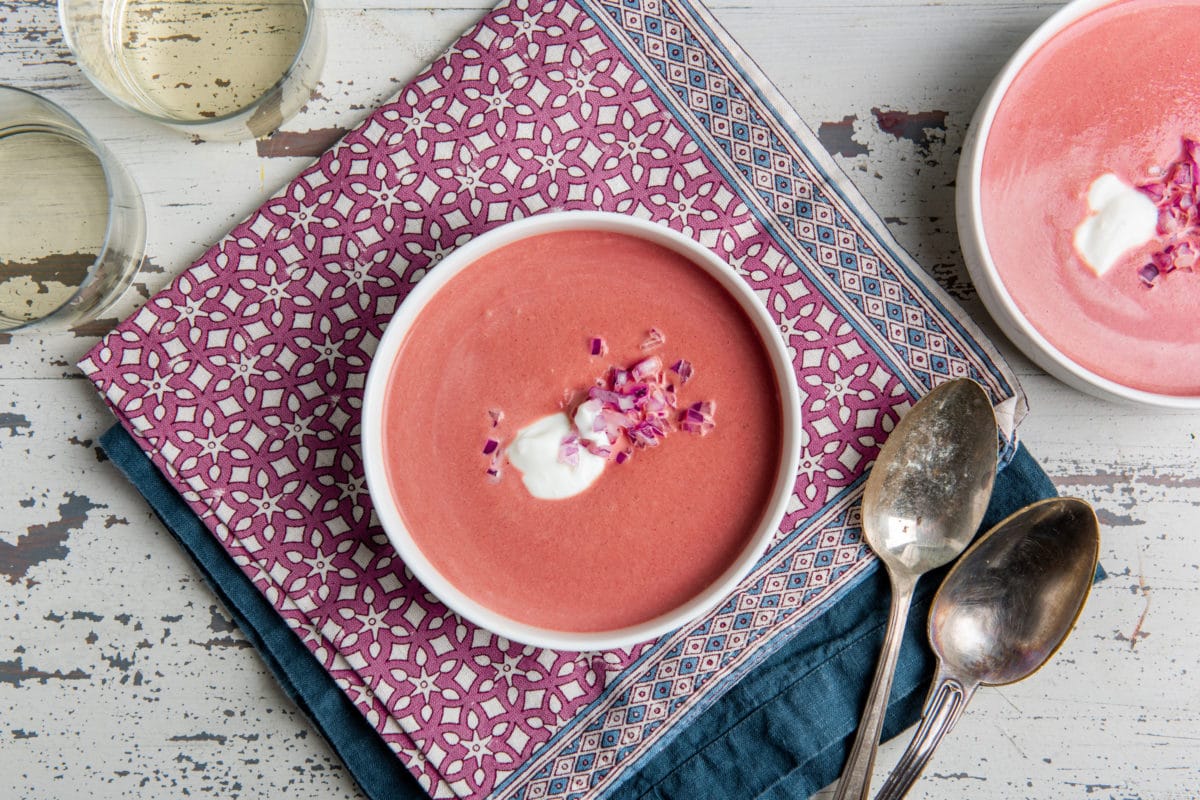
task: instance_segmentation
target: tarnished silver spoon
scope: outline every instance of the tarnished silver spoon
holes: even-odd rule
[[[917,780],[943,736],[954,726],[979,685],[1002,685],[1020,681],[1039,669],[1063,643],[1078,617],[1092,585],[1099,552],[1099,529],[1095,514],[1086,502],[1073,498],[1053,498],[1030,505],[1000,522],[967,551],[947,576],[933,600],[929,621],[929,638],[940,663],[916,734],[875,800],[896,800],[903,797]]]
[[[917,581],[922,574],[954,559],[969,544],[983,518],[992,490],[997,464],[998,432],[990,400],[982,387],[967,378],[941,384],[919,401],[900,421],[883,446],[867,480],[862,503],[862,527],[865,540],[882,561],[891,581],[892,595],[887,631],[872,686],[855,740],[837,788],[836,800],[864,800],[869,796],[870,778],[907,616]]]

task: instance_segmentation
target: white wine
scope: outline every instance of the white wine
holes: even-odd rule
[[[104,168],[97,153],[73,136],[47,125],[0,132],[0,331],[39,320],[57,310],[76,294],[104,249],[110,206]]]
[[[58,330],[95,318],[113,304],[132,280],[145,252],[145,215],[136,186],[127,172],[75,119],[54,103],[31,92],[0,85],[0,333],[36,323],[43,329]]]
[[[303,42],[310,11],[306,0],[126,0],[114,16],[119,50],[115,55],[128,89],[151,111],[181,123],[195,123],[236,114],[263,96],[288,73]]]
[[[303,107],[316,87],[325,52],[323,25],[314,0],[58,0],[64,37],[88,78],[111,98],[133,110],[165,124],[184,128],[206,139],[228,140],[267,136]]]

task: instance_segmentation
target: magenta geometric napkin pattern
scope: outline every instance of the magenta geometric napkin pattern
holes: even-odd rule
[[[1008,442],[1024,405],[1016,381],[980,335],[901,250],[778,95],[701,7],[680,1],[518,0],[503,4],[90,352],[80,365],[142,448],[433,797],[512,798],[602,797],[651,751],[864,574],[873,561],[859,539],[857,499],[862,476],[890,428],[915,398],[940,381],[970,375],[985,385],[1003,412]],[[691,236],[736,266],[777,320],[793,358],[804,407],[803,455],[787,517],[771,548],[734,594],[700,622],[628,651],[560,653],[511,643],[456,617],[411,577],[378,527],[365,486],[359,440],[362,387],[378,338],[403,297],[448,252],[481,232],[523,216],[564,209],[605,209],[653,220]]]

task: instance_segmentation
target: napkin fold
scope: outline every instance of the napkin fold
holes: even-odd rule
[[[837,779],[849,751],[883,639],[890,592],[884,571],[878,568],[868,578],[850,590],[656,753],[609,797],[644,800],[805,798]],[[424,800],[425,792],[315,658],[149,460],[131,436],[116,425],[99,440],[106,454],[135,486],[186,551],[287,694],[306,713],[371,800]],[[918,586],[894,680],[883,736],[885,741],[917,721],[935,662],[924,634],[930,601],[945,569],[926,576]],[[1022,445],[999,475],[981,530],[1025,505],[1057,494],[1051,482]]]
[[[487,15],[438,59],[97,345],[81,363],[123,426],[188,510],[339,689],[373,731],[425,792],[436,798],[538,800],[603,797],[634,790],[660,759],[701,764],[708,749],[677,751],[747,684],[806,639],[870,578],[877,565],[861,537],[858,501],[866,469],[896,422],[918,397],[943,380],[972,376],[991,394],[1002,427],[1001,465],[1010,470],[1025,400],[1011,371],[965,315],[907,255],[774,88],[701,5],[683,0],[509,0]],[[380,334],[409,290],[452,248],[503,223],[547,210],[598,209],[646,218],[684,233],[732,264],[780,326],[802,391],[804,451],[784,523],[760,562],[722,605],[694,624],[625,651],[565,653],[522,646],[460,620],[408,575],[374,519],[358,442],[362,389]],[[314,715],[333,699],[299,695]]]

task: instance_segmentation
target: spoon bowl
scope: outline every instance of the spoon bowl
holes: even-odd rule
[[[1095,574],[1099,549],[1099,525],[1089,504],[1076,498],[1053,498],[1030,505],[1000,522],[967,551],[947,576],[933,600],[929,621],[929,637],[940,664],[917,733],[875,800],[896,800],[904,796],[924,769],[941,738],[952,728],[979,685],[1004,685],[1024,679],[1044,665],[1065,641],[1083,608]]]
[[[926,395],[902,418],[881,449],[863,490],[862,521],[864,538],[886,567],[893,592],[883,648],[856,736],[837,788],[835,800],[865,800],[869,793],[871,775],[907,615],[919,576],[952,560],[968,545],[982,520],[989,501],[997,467],[998,432],[990,399],[980,385],[966,378],[941,384]]]
[[[994,414],[989,398],[977,383],[964,379],[946,383],[934,389],[904,416],[885,444],[867,482],[863,499],[863,533],[869,545],[891,570],[920,575],[956,558],[971,541],[988,505],[996,472],[998,444]]]
[[[929,625],[930,642],[945,667],[961,678],[988,685],[1004,685],[1024,679],[1041,667],[1059,649],[1080,613],[1096,568],[1099,544],[1096,517],[1087,503],[1073,498],[1055,498],[1034,504],[1001,522],[967,554],[945,580],[932,603]]]

